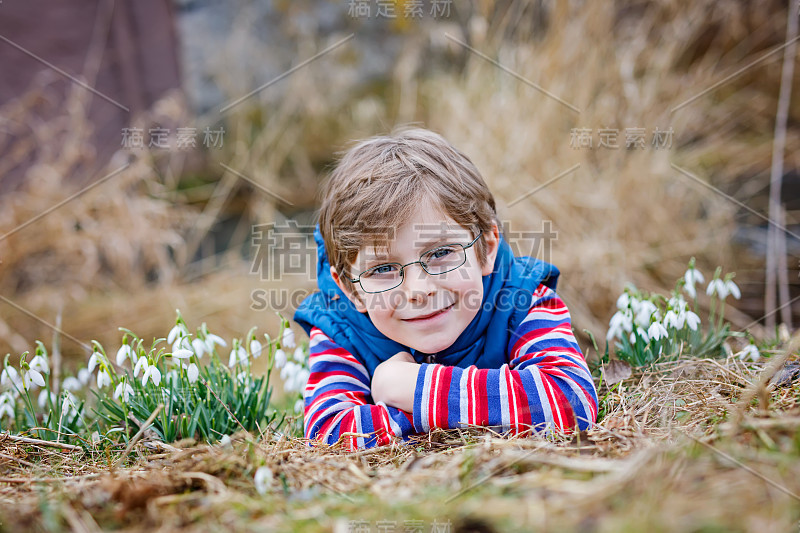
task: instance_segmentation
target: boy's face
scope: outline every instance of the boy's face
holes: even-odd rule
[[[498,244],[498,230],[495,225],[492,231],[483,233],[481,237],[486,244],[487,256],[483,267],[479,264],[476,246],[467,247],[465,263],[454,270],[437,275],[431,275],[425,272],[418,262],[404,267],[402,282],[398,287],[379,293],[366,293],[359,282],[355,284],[360,300],[352,295],[343,285],[335,269],[331,268],[332,276],[359,311],[367,313],[375,327],[387,337],[413,349],[427,353],[436,353],[452,345],[478,313],[482,304],[483,292],[482,276],[489,275],[493,270]],[[469,245],[477,235],[459,225],[437,207],[418,205],[410,218],[413,222],[401,226],[390,241],[388,251],[367,247],[361,249],[348,275],[352,280],[368,269],[388,263],[408,264],[420,260],[421,255],[444,245],[453,244]]]

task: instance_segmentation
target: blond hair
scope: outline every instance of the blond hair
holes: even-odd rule
[[[395,229],[409,222],[408,218],[414,207],[426,202],[438,207],[456,222],[477,236],[479,231],[490,232],[496,220],[495,201],[480,173],[468,157],[456,149],[437,133],[421,128],[402,127],[389,134],[358,141],[343,155],[325,183],[320,214],[320,229],[331,264],[342,277],[343,284],[352,290],[350,267],[363,247],[371,245],[378,249],[387,247]],[[476,244],[477,256],[482,267],[486,260],[486,246],[482,237]]]

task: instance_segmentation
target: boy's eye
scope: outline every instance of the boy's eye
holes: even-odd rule
[[[374,277],[391,276],[397,274],[399,271],[399,265],[393,264],[385,264],[383,265],[379,265],[370,269],[364,273],[361,277]]]
[[[456,251],[453,246],[442,246],[431,251],[424,255],[428,261],[435,260],[449,259]]]

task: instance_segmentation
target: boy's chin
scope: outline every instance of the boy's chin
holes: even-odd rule
[[[409,347],[419,352],[430,354],[434,354],[445,350],[454,344],[455,340],[444,340],[439,341],[435,341],[419,343],[414,343],[414,345],[409,345]]]

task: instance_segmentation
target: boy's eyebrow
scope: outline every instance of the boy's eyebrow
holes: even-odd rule
[[[430,246],[437,244],[455,242],[459,241],[460,237],[452,234],[448,229],[442,229],[440,233],[426,233],[427,240],[416,243],[414,243],[417,250],[421,253],[426,252]],[[373,252],[370,256],[365,254],[364,262],[368,265],[373,264],[377,264],[390,261],[391,255],[388,249],[382,247],[379,252],[375,247],[368,248]]]

